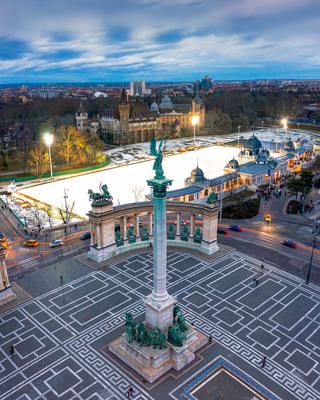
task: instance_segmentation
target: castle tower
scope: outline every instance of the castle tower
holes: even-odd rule
[[[84,127],[88,124],[88,115],[83,105],[82,101],[80,101],[80,103],[78,111],[76,114],[76,123],[77,129],[81,131],[82,132],[84,131]]]
[[[119,111],[120,123],[120,127],[122,134],[122,135],[128,133],[129,129],[129,121],[130,105],[128,101],[126,92],[124,88],[123,87],[121,94],[120,102],[118,106]]]

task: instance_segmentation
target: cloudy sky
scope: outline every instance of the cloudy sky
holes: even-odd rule
[[[143,79],[151,81],[193,80],[207,73],[216,79],[299,78],[320,78],[320,0],[0,0],[0,83],[23,82],[128,81],[134,79]]]

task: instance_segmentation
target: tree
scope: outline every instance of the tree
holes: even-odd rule
[[[73,126],[62,126],[59,130],[58,144],[57,145],[56,150],[60,158],[68,165],[72,162],[81,159],[82,154],[80,153],[84,150],[86,142],[84,135],[80,132]]]
[[[206,114],[206,126],[210,129],[211,129],[216,133],[221,133],[230,132],[232,127],[232,122],[229,115],[225,113],[224,113],[219,109],[215,108],[211,110],[209,110]]]
[[[292,195],[295,195],[297,200],[298,193],[302,193],[304,196],[303,195],[303,200],[304,200],[307,194],[311,191],[313,184],[313,175],[310,171],[306,170],[302,170],[301,174],[299,176],[295,176],[290,179],[287,183],[287,187],[289,191]]]
[[[38,145],[37,145],[30,150],[27,165],[28,163],[28,167],[34,175],[38,178],[40,178],[49,168],[49,160],[47,148],[42,144]]]
[[[139,186],[135,186],[132,190],[133,195],[134,193],[135,202],[138,202],[141,197],[142,193],[143,195],[144,187]]]

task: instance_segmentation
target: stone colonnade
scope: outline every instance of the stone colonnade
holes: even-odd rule
[[[95,207],[93,206],[89,213],[89,218],[91,226],[91,245],[88,257],[98,262],[101,262],[126,251],[138,248],[148,247],[153,241],[153,202],[140,202],[117,206],[110,205]],[[168,233],[168,245],[180,247],[185,247],[197,250],[209,255],[218,250],[217,239],[218,204],[206,204],[170,201],[166,201]],[[187,223],[181,224],[182,216],[186,219]],[[170,215],[175,215],[174,219],[170,218]]]
[[[0,244],[0,306],[6,303],[15,299],[16,295],[13,293],[12,288],[10,284],[6,266],[5,259],[6,255],[6,251],[5,247]]]

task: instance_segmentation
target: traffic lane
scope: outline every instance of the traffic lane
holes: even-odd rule
[[[279,269],[292,274],[304,280],[306,279],[309,266],[310,256],[307,261],[295,263],[295,255],[283,252],[277,249],[271,248],[254,241],[241,240],[240,239],[230,235],[221,235],[218,239],[218,244],[221,243],[233,247],[239,251],[250,256],[258,259],[262,262],[268,263]],[[311,272],[311,276],[310,283],[320,283],[320,278],[319,259],[313,262]]]
[[[244,241],[252,243],[258,244],[263,247],[266,247],[273,250],[288,256],[299,260],[302,262],[306,262],[310,260],[311,253],[312,247],[299,244],[297,248],[290,248],[283,245],[282,242],[285,238],[274,235],[268,234],[264,232],[259,232],[252,230],[248,229],[244,229],[240,232],[236,232],[228,230],[226,235],[219,235],[219,237],[223,236],[227,237],[228,236],[233,238],[239,241]],[[317,249],[314,254],[314,258],[315,260],[319,258],[319,250]]]

